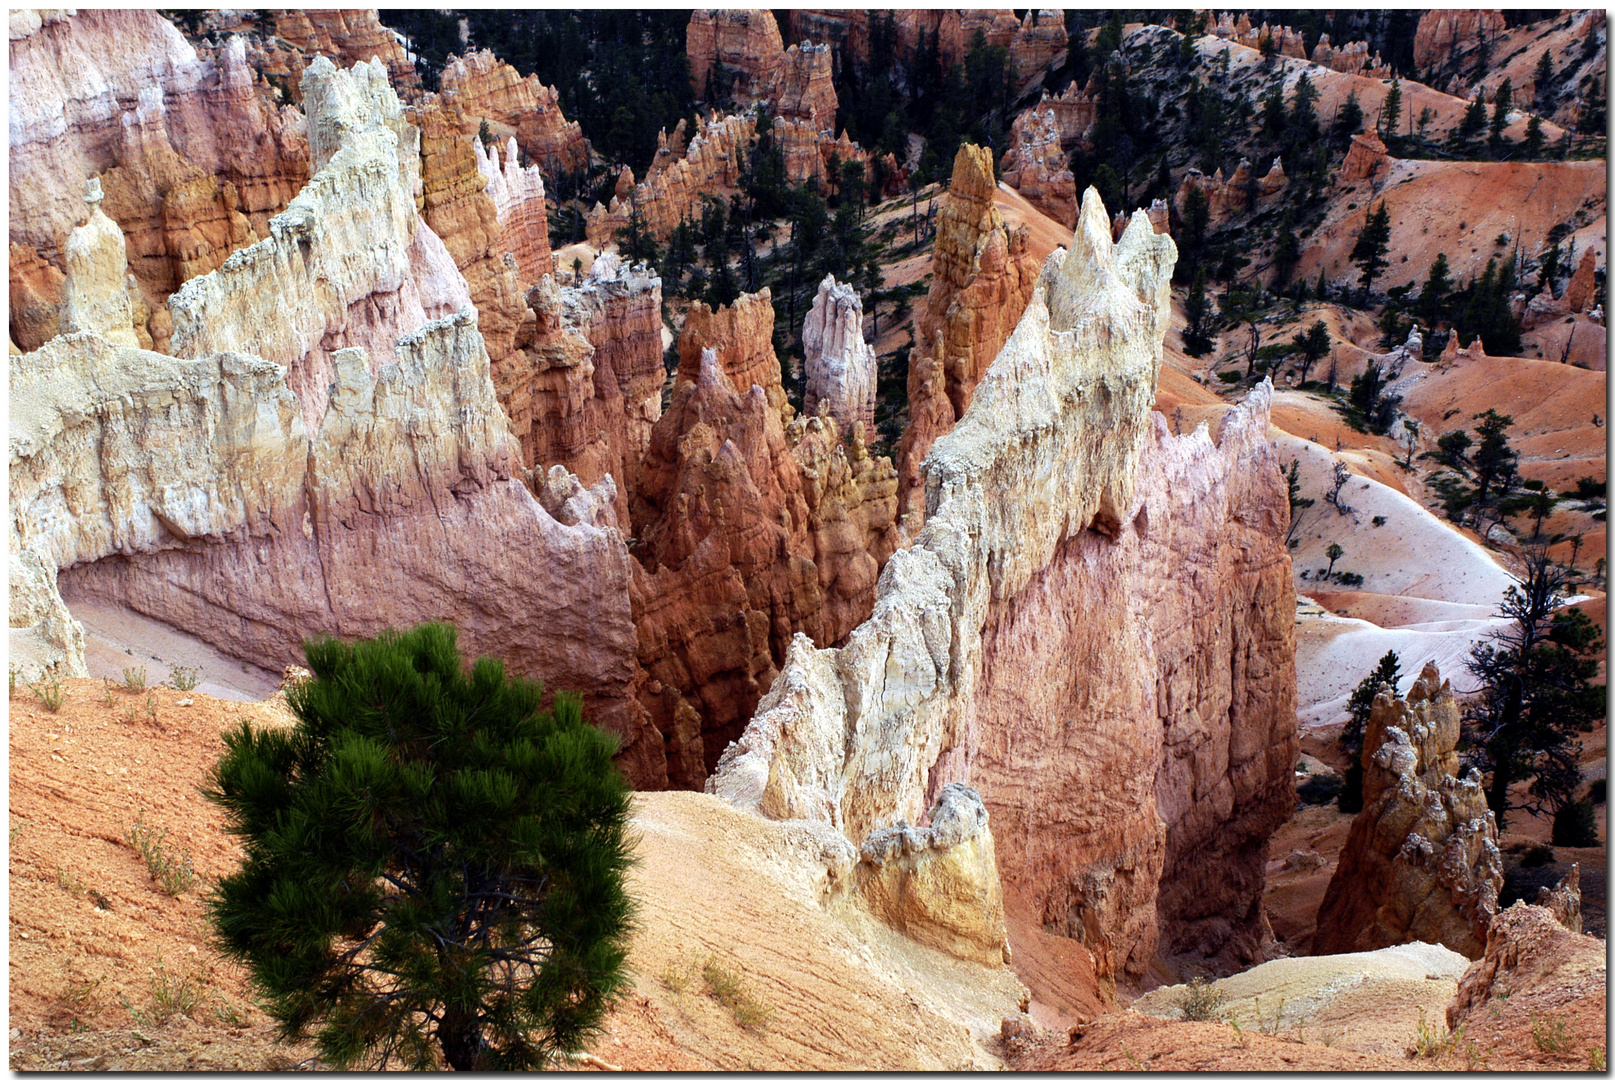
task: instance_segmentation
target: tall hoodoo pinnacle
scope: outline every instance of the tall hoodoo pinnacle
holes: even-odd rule
[[[803,330],[806,371],[804,410],[808,416],[816,415],[822,402],[844,431],[850,433],[855,424],[862,424],[864,440],[872,439],[876,380],[876,360],[872,347],[863,339],[861,303],[855,291],[849,284],[838,284],[833,275],[827,275],[820,285]]]
[[[64,306],[61,325],[65,332],[95,332],[114,344],[134,347],[139,344],[125,282],[128,269],[125,238],[121,229],[100,208],[103,194],[99,177],[91,177],[85,184],[85,202],[89,209],[88,220],[70,234],[65,249],[66,275],[64,286]]]

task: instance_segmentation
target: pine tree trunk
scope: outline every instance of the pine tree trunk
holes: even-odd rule
[[[437,1038],[443,1050],[445,1059],[455,1071],[478,1071],[483,1069],[482,1058],[485,1045],[475,1014],[451,1010],[446,1012],[437,1029]]]

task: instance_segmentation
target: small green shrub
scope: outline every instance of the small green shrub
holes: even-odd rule
[[[198,970],[179,975],[170,974],[160,956],[149,983],[151,1002],[147,1009],[136,1009],[126,996],[120,995],[120,1002],[138,1027],[154,1027],[162,1025],[176,1015],[192,1017],[208,996],[202,975]]]
[[[1565,1030],[1565,1021],[1561,1018],[1552,1018],[1532,1012],[1531,1016],[1533,1041],[1537,1049],[1545,1053],[1558,1053],[1569,1049],[1575,1039]]]
[[[171,896],[176,896],[196,886],[198,877],[189,853],[183,853],[177,857],[166,850],[165,843],[168,833],[167,828],[156,834],[143,822],[143,815],[137,815],[137,821],[126,831],[126,839],[130,846],[142,856],[152,880]]]
[[[1554,858],[1551,848],[1538,844],[1532,844],[1521,858],[1520,866],[1526,868],[1533,868],[1545,865]]]
[[[1552,829],[1552,842],[1554,846],[1589,847],[1598,845],[1596,816],[1593,802],[1588,799],[1579,799],[1567,803],[1555,813]]]
[[[201,672],[200,668],[192,667],[174,666],[171,670],[168,682],[175,690],[182,692],[188,692],[193,690],[200,684]]]
[[[1592,782],[1589,789],[1589,800],[1597,805],[1606,802],[1607,792],[1607,783],[1606,778],[1600,777]]]
[[[1340,777],[1332,774],[1311,777],[1297,788],[1299,799],[1309,805],[1325,805],[1336,800],[1344,785]]]
[[[56,713],[65,701],[65,689],[54,673],[46,678],[30,685],[31,690],[49,712]]]
[[[131,667],[123,668],[124,685],[127,690],[138,693],[146,688],[147,674],[145,667]]]
[[[1185,1021],[1217,1021],[1221,1015],[1225,1002],[1225,993],[1219,988],[1208,984],[1202,976],[1196,976],[1189,981],[1176,1006]]]
[[[739,1025],[749,1030],[766,1026],[773,1013],[773,1007],[755,996],[739,971],[726,966],[713,956],[707,956],[701,964],[701,973],[708,992],[715,1000],[729,1009]]]

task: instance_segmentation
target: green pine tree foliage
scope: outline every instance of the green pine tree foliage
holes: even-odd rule
[[[1388,211],[1382,199],[1378,208],[1370,213],[1350,254],[1350,260],[1360,268],[1359,282],[1365,294],[1372,288],[1372,283],[1389,264],[1386,258],[1391,232]]]
[[[1396,696],[1396,688],[1400,673],[1399,655],[1391,649],[1380,659],[1375,669],[1362,680],[1349,696],[1347,708],[1349,718],[1340,736],[1340,743],[1354,759],[1360,755],[1366,733],[1366,725],[1370,717],[1374,700],[1380,692],[1387,691]]]
[[[464,668],[452,625],[430,624],[349,644],[326,638],[304,646],[313,678],[287,692],[297,726],[288,730],[241,727],[229,733],[205,796],[221,807],[245,854],[240,869],[220,880],[209,904],[218,947],[246,968],[283,1040],[313,1039],[326,1066],[433,1068],[440,1058],[455,1069],[535,1069],[584,1046],[627,981],[624,962],[635,907],[628,894],[630,791],[611,760],[616,740],[583,722],[579,698],[560,693],[546,712],[539,683],[507,676],[501,661],[483,658]]]

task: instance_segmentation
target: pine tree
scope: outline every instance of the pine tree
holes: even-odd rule
[[[1525,146],[1527,157],[1533,159],[1540,157],[1545,142],[1545,138],[1542,128],[1542,119],[1538,116],[1532,115],[1527,128]]]
[[[1527,553],[1524,570],[1508,590],[1498,614],[1508,621],[1504,628],[1473,648],[1466,666],[1482,687],[1464,711],[1467,741],[1480,748],[1477,763],[1491,772],[1487,800],[1502,830],[1507,810],[1518,807],[1535,815],[1570,803],[1580,782],[1579,747],[1573,735],[1587,730],[1605,713],[1602,687],[1592,686],[1603,636],[1598,626],[1577,609],[1563,610],[1571,571],[1554,563],[1540,547]],[[1523,779],[1532,779],[1523,802],[1515,803],[1509,787]]]
[[[209,907],[221,951],[244,965],[284,1040],[314,1038],[324,1061],[338,1069],[392,1064],[411,1069],[434,1068],[438,1051],[455,1070],[537,1069],[559,1054],[580,1051],[628,980],[624,966],[634,907],[624,888],[629,864],[630,791],[611,761],[615,740],[583,722],[578,698],[560,693],[546,713],[539,684],[507,676],[500,661],[484,658],[465,670],[451,625],[431,624],[350,644],[328,639],[305,646],[312,679],[288,691],[295,729],[257,729],[246,723],[224,737],[226,752],[212,772],[206,797],[220,806],[245,852],[241,868],[218,883]]]
[[[1361,272],[1359,281],[1365,302],[1374,280],[1388,265],[1386,258],[1391,231],[1387,210],[1383,198],[1378,209],[1369,214],[1350,255],[1350,260],[1359,267]]]
[[[1349,718],[1340,736],[1341,745],[1354,760],[1362,753],[1366,732],[1366,725],[1371,715],[1374,701],[1380,692],[1388,691],[1393,697],[1397,696],[1397,683],[1400,676],[1399,655],[1393,650],[1387,652],[1379,661],[1375,669],[1362,680],[1349,696],[1347,708]]]
[[[1489,144],[1495,152],[1504,146],[1503,131],[1507,124],[1507,116],[1512,106],[1512,85],[1510,79],[1505,78],[1497,90],[1492,115],[1489,126]]]
[[[1300,244],[1294,228],[1293,218],[1288,213],[1279,226],[1278,237],[1274,252],[1273,263],[1275,273],[1274,286],[1275,291],[1281,291],[1288,282],[1300,255]]]
[[[1330,336],[1326,325],[1321,319],[1315,321],[1307,331],[1298,334],[1293,343],[1300,355],[1300,382],[1304,386],[1310,367],[1328,353],[1330,346]]]
[[[1541,260],[1537,285],[1539,290],[1544,289],[1552,290],[1556,279],[1559,275],[1562,255],[1559,242],[1555,242],[1552,246],[1543,256]]]
[[[1332,133],[1337,140],[1344,140],[1361,130],[1364,115],[1354,88],[1337,113]]]
[[[1481,88],[1467,109],[1454,135],[1454,141],[1461,147],[1466,146],[1485,129],[1487,121],[1485,91]]]
[[[1205,266],[1197,268],[1185,301],[1185,311],[1187,325],[1182,335],[1184,352],[1197,358],[1211,351],[1214,342],[1206,327],[1211,308],[1206,294],[1207,276]]]
[[[1505,472],[1512,470],[1519,454],[1508,443],[1506,429],[1514,424],[1511,417],[1497,413],[1494,408],[1473,417],[1481,421],[1476,430],[1477,438],[1475,450],[1470,459],[1474,467],[1476,482],[1475,501],[1477,525],[1489,492]]]
[[[1550,84],[1554,75],[1554,66],[1551,57],[1551,50],[1545,48],[1541,55],[1533,76],[1534,94],[1535,102],[1540,105],[1548,97],[1550,90]]]
[[[1395,135],[1402,104],[1402,94],[1399,78],[1393,80],[1382,106],[1379,127],[1380,132],[1383,137],[1390,137]]]
[[[1318,98],[1318,93],[1307,74],[1303,73],[1298,79],[1292,99],[1292,108],[1288,124],[1289,129],[1298,142],[1310,142],[1318,137],[1319,133],[1315,104]]]

